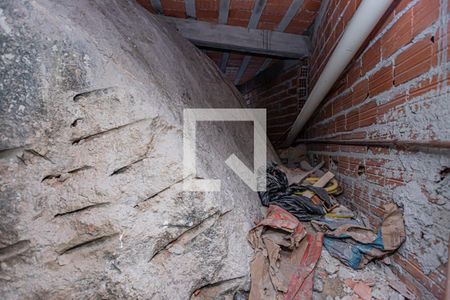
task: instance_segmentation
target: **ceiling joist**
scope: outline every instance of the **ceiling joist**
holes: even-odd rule
[[[253,8],[251,17],[249,23],[247,27],[250,29],[256,29],[260,19],[260,18],[267,2],[267,0],[256,0]],[[251,60],[251,56],[246,56],[244,57],[240,67],[236,76],[234,79],[234,82],[237,86],[241,80]]]
[[[161,16],[157,16],[174,26],[186,38],[196,45],[200,46],[220,49],[267,55],[288,58],[302,58],[310,55],[310,41],[307,36],[297,35],[280,32],[240,27],[220,24],[216,24],[190,19],[184,19]]]
[[[231,0],[220,0],[219,14],[218,23],[221,24],[226,24],[228,23],[229,9]],[[230,55],[229,52],[222,53],[222,57],[220,61],[220,70],[224,73],[226,73],[226,71],[228,60]]]
[[[295,16],[302,7],[304,2],[304,0],[293,0],[283,18],[276,28],[275,31],[284,32]],[[261,72],[267,68],[271,63],[273,59],[267,58],[264,62],[258,71],[257,74]]]

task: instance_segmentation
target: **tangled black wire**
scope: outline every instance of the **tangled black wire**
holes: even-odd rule
[[[327,192],[322,188],[309,185],[303,185],[293,184],[289,186],[285,173],[276,168],[276,164],[271,164],[267,169],[267,187],[265,192],[258,192],[263,206],[268,206],[272,204],[279,206],[294,215],[301,221],[309,221],[321,218],[326,212],[325,208],[321,205],[316,205],[309,198],[295,193],[303,192],[307,190],[313,191],[323,202],[328,209],[333,205]]]

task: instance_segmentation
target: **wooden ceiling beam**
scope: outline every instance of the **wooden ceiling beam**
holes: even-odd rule
[[[219,13],[218,23],[221,24],[227,24],[228,22],[230,4],[231,0],[220,0]],[[220,63],[220,70],[225,74],[230,54],[229,52],[222,53],[222,57]]]
[[[275,30],[275,31],[284,32],[293,19],[297,14],[303,6],[304,2],[304,0],[293,0],[287,11],[278,25]],[[272,60],[270,58],[265,60],[258,72],[259,73],[266,69],[270,64],[271,64]]]
[[[266,5],[267,1],[268,0],[256,0],[253,7],[252,14],[247,27],[250,29],[256,29],[263,11]],[[243,59],[237,74],[234,80],[235,85],[239,84],[251,60],[251,56],[246,55]]]
[[[196,45],[213,48],[274,56],[289,58],[303,58],[309,56],[311,47],[309,38],[307,36],[297,35],[280,32],[240,27],[220,24],[216,24],[190,19],[185,19],[161,16],[158,16],[173,26],[186,38]]]

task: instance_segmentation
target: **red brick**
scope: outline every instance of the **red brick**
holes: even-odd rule
[[[355,11],[356,11],[357,5],[356,1],[348,1],[347,9],[345,11],[342,17],[344,22],[344,24],[348,24],[349,21],[352,17]]]
[[[372,97],[387,90],[388,90],[393,87],[393,69],[392,64],[388,66],[383,67],[375,73],[370,76],[369,81],[369,95]]]
[[[346,115],[346,129],[347,131],[352,130],[357,128],[359,123],[359,113],[358,109],[352,111]]]
[[[365,139],[366,137],[366,133],[364,132],[352,132],[354,133],[344,134],[341,137],[342,140],[352,140]]]
[[[435,271],[429,274],[429,278],[433,280],[433,282],[443,289],[445,289],[446,285],[446,274],[447,264],[442,264],[440,268],[444,269],[443,271],[444,273],[437,271]]]
[[[336,119],[335,123],[336,127],[336,132],[340,132],[345,130],[345,124],[346,120],[344,116],[340,116]]]
[[[366,173],[375,175],[380,176],[384,176],[384,169],[378,167],[372,166],[367,166],[366,169]]]
[[[196,15],[197,19],[201,21],[217,22],[218,18],[218,11],[202,10],[198,10],[197,8]]]
[[[417,267],[412,264],[407,260],[403,258],[399,255],[394,255],[394,261],[398,264],[412,276],[416,280],[420,283],[438,299],[444,299],[445,290],[441,288],[437,285],[431,280]]]
[[[252,12],[251,10],[234,9],[230,9],[229,14],[229,19],[237,19],[244,20],[248,22],[251,16]]]
[[[185,15],[185,7],[184,2],[182,2],[174,0],[161,0],[161,5],[163,9],[165,15],[168,15],[168,11],[170,11],[173,13],[181,13]]]
[[[352,93],[347,93],[341,98],[342,108],[345,110],[351,107],[352,105]]]
[[[392,109],[399,106],[403,104],[407,101],[407,97],[405,96],[399,96],[399,97],[392,100],[384,104],[379,106],[377,110],[377,114],[380,118],[382,116],[388,112]]]
[[[432,44],[429,39],[424,39],[418,42],[417,42],[403,52],[396,58],[395,62],[394,77],[395,81],[395,85],[399,85],[408,81],[426,72],[431,68],[432,50]]]
[[[354,105],[359,103],[366,99],[368,96],[368,83],[367,79],[362,79],[357,85],[353,87],[352,100],[352,104]]]
[[[367,127],[373,125],[377,123],[377,118],[376,116],[372,116],[365,119],[360,119],[359,122],[359,128]]]
[[[228,21],[228,25],[236,26],[247,27],[249,20],[245,19],[229,18]]]
[[[367,181],[378,185],[383,186],[385,185],[384,177],[371,174],[366,174],[366,177]]]
[[[387,58],[391,56],[395,52],[403,46],[410,42],[412,39],[412,12],[411,10],[406,13],[399,19],[397,21],[388,32],[385,33],[381,40],[382,57]]]
[[[375,155],[379,155],[377,154],[384,155],[388,155],[390,152],[389,148],[387,148],[371,146],[372,147],[369,147],[370,152]]]
[[[392,187],[396,187],[403,186],[406,184],[402,181],[389,178],[385,178],[385,187],[387,188]]]
[[[310,11],[318,11],[320,7],[321,2],[318,0],[306,0],[303,5],[303,8]]]
[[[347,73],[347,88],[353,85],[361,76],[362,75],[361,60],[356,60],[358,61],[354,62],[351,68]]]
[[[426,79],[420,82],[410,89],[409,93],[410,95],[411,100],[412,99],[426,93],[431,91],[437,89],[437,86],[440,82],[437,81],[437,76],[434,76],[430,79]]]
[[[186,18],[186,15],[184,9],[183,11],[177,10],[172,10],[166,9],[165,11],[164,9],[164,14],[167,16],[179,18]]]
[[[303,34],[305,31],[311,24],[317,12],[315,11],[309,11],[305,9],[301,9],[294,17],[286,29],[285,32],[289,33],[298,34]]]
[[[439,0],[425,0],[427,1],[422,0],[417,3],[412,9],[413,17],[413,37],[420,33],[425,29],[432,25],[438,19],[439,15]]]
[[[368,211],[369,209],[369,203],[363,199],[361,198],[355,197],[354,200],[356,203],[360,208],[361,209],[365,211]]]
[[[402,270],[403,271],[398,271],[398,269],[402,269],[397,267],[398,268],[393,268],[394,273],[398,276],[398,277],[406,286],[408,290],[412,292],[412,294],[416,296],[417,299],[424,299],[423,294],[423,288],[419,288],[412,277],[407,273],[406,273]]]
[[[195,0],[195,6],[198,13],[198,10],[211,10],[209,11],[217,10],[218,8],[218,0]]]
[[[370,102],[360,107],[360,119],[364,120],[365,119],[373,117],[376,117],[377,111],[377,106],[375,102]]]
[[[367,147],[363,146],[345,145],[341,145],[340,148],[342,152],[346,152],[363,153],[367,153]],[[350,160],[349,158],[348,160]]]
[[[246,94],[244,96],[246,102],[248,106],[266,108],[268,113],[268,135],[271,140],[275,145],[277,141],[272,138],[278,138],[287,132],[289,127],[296,118],[301,107],[299,104],[301,98],[297,92],[299,88],[306,88],[306,81],[307,73],[303,73],[301,77],[299,75],[301,74],[300,69],[307,67],[307,61],[303,60],[297,65],[289,69],[282,72],[280,76],[273,80],[257,86]],[[229,74],[235,75],[240,65],[244,55],[242,54],[232,53],[229,59],[228,66],[233,68],[233,73]],[[265,58],[252,57],[248,70],[255,72],[259,68],[261,63],[265,61]],[[306,132],[310,136],[314,136],[321,132],[316,128],[312,128]],[[243,75],[249,76],[247,72]],[[326,131],[330,129],[324,127]],[[304,80],[298,80],[299,78]]]
[[[370,212],[380,218],[383,218],[385,214],[385,210],[380,207],[375,207],[377,206],[370,205]]]
[[[230,10],[236,9],[249,10],[251,11],[254,5],[254,1],[252,0],[231,0],[230,6]]]
[[[413,1],[411,0],[402,0],[398,1],[398,2],[395,7],[395,15],[397,15],[405,9],[407,5],[411,3]]]
[[[375,44],[370,47],[364,54],[362,58],[362,74],[364,74],[371,70],[379,61],[380,63],[381,55],[381,43],[379,39]]]

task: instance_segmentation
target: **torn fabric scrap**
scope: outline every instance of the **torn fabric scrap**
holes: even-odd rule
[[[325,248],[335,257],[354,269],[359,269],[365,266],[369,262],[375,259],[380,258],[396,250],[402,244],[406,237],[402,213],[400,209],[394,204],[389,204],[384,207],[386,212],[382,223],[379,229],[375,233],[372,229],[352,223],[341,225],[337,227],[330,226],[328,222],[312,221],[312,224],[315,229],[325,233],[324,244]]]
[[[270,205],[268,211],[267,217],[249,232],[248,240],[255,251],[255,256],[251,264],[251,273],[252,281],[249,299],[283,299],[287,300],[296,299],[312,299],[313,276],[313,272],[321,253],[323,238],[323,234],[319,233],[315,235],[307,234],[305,229],[301,223],[291,214],[285,210],[275,205]]]

